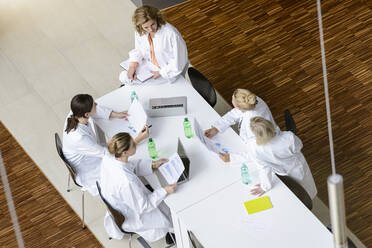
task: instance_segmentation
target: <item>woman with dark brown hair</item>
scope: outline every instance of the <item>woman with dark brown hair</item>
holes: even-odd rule
[[[100,118],[106,119],[113,118],[127,118],[127,111],[120,112],[116,112],[104,106],[97,105],[91,96],[87,94],[77,94],[71,101],[71,110],[66,120],[63,135],[63,152],[66,158],[74,168],[77,174],[77,182],[83,186],[83,190],[87,190],[94,196],[98,194],[95,182],[99,179],[100,169],[100,164],[103,157],[107,152],[106,143],[103,132],[102,135],[97,129],[94,122],[95,119]],[[136,140],[138,142],[148,137],[148,129],[146,127],[144,132],[140,133]]]
[[[129,52],[129,59],[130,65],[128,71],[123,71],[120,75],[120,81],[125,83],[129,80],[136,80],[136,69],[139,64],[148,63],[152,69],[153,79],[163,78],[172,83],[180,75],[184,76],[188,66],[188,57],[186,44],[178,30],[164,20],[160,11],[154,7],[145,5],[136,9],[132,18],[135,29],[135,49]]]

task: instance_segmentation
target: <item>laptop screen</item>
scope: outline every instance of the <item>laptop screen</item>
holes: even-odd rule
[[[188,180],[189,177],[190,161],[186,154],[182,143],[178,137],[178,145],[177,152],[181,159],[185,168],[184,172],[183,172],[178,181],[178,183],[182,183]]]

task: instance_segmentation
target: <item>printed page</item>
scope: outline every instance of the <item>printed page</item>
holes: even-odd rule
[[[195,133],[196,135],[199,139],[207,148],[209,150],[213,152],[218,154],[218,153],[222,152],[220,143],[216,143],[206,137],[203,130],[200,126],[195,117],[194,120],[194,127]]]
[[[142,82],[145,81],[153,76],[153,74],[149,71],[154,70],[148,63],[139,63],[139,64],[136,69],[137,78]],[[119,64],[126,70],[130,69],[129,68],[129,60],[127,60]],[[159,69],[154,69],[156,70],[158,70]]]
[[[136,131],[136,133],[139,133],[147,123],[147,115],[141,103],[136,99],[134,99],[134,100],[130,106],[128,113],[129,114],[128,119],[130,124]]]
[[[159,167],[159,169],[158,169],[163,176],[169,185],[177,182],[179,178],[182,174],[184,170],[185,169],[181,159],[177,153],[175,153],[170,157],[168,162]]]

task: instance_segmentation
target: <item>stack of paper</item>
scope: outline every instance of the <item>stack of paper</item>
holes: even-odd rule
[[[151,71],[155,71],[159,69],[150,68],[150,64],[146,63],[139,63],[136,69],[136,71],[137,79],[141,82],[143,82],[153,77],[153,75],[151,72]],[[120,67],[121,65],[127,72],[129,68],[129,60],[123,61],[125,62],[120,63]]]

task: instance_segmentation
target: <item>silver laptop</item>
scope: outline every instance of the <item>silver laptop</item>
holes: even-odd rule
[[[151,98],[149,101],[149,106],[148,115],[152,117],[163,117],[168,116],[183,115],[187,114],[187,97],[185,96],[179,96],[179,97],[157,98]]]

